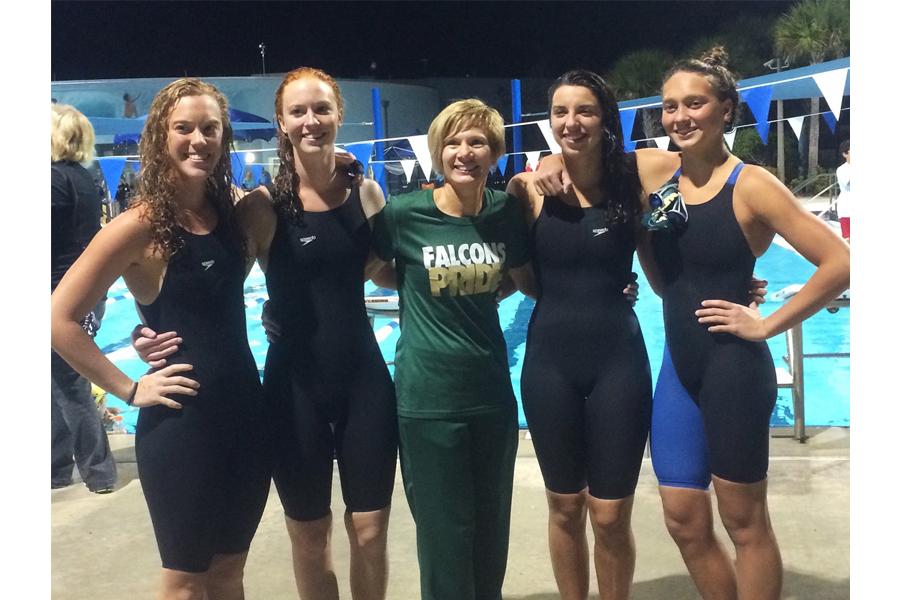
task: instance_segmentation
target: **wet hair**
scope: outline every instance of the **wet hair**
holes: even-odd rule
[[[443,167],[441,158],[445,139],[467,129],[474,128],[479,128],[485,133],[491,153],[492,161],[496,161],[499,157],[505,153],[505,134],[503,120],[498,111],[476,98],[470,98],[456,101],[448,105],[434,118],[429,127],[427,135],[428,146],[432,161],[432,168],[443,177]]]
[[[565,85],[585,87],[590,90],[599,104],[603,130],[601,145],[601,160],[599,166],[601,173],[600,185],[603,192],[603,200],[611,222],[628,223],[640,213],[642,190],[633,153],[626,153],[624,149],[624,139],[617,101],[609,85],[601,76],[588,70],[576,69],[567,72],[555,80],[548,90],[548,110],[552,112],[553,97],[558,88]]]
[[[705,77],[710,84],[716,96],[721,101],[732,100],[731,120],[726,122],[725,132],[729,132],[735,128],[740,102],[735,75],[728,69],[727,65],[729,56],[724,47],[719,45],[711,48],[698,58],[685,59],[678,61],[667,70],[663,78],[663,84],[675,74],[681,72],[697,73]]]
[[[843,141],[842,141],[839,147],[839,153],[842,155],[848,153],[850,150],[850,140],[848,139]]]
[[[246,253],[246,240],[233,218],[235,197],[232,185],[232,172],[230,154],[232,149],[233,133],[228,112],[228,102],[222,93],[212,85],[194,78],[182,78],[168,84],[155,96],[150,107],[140,142],[141,170],[137,185],[137,192],[131,206],[142,206],[146,209],[144,217],[150,222],[153,247],[167,260],[184,245],[176,231],[178,207],[176,199],[179,185],[177,171],[167,149],[169,119],[176,104],[184,97],[197,96],[209,96],[218,104],[222,125],[221,155],[206,183],[206,195],[217,213],[220,227],[224,227],[239,245],[242,251]]]
[[[298,193],[300,179],[294,161],[293,147],[288,135],[278,126],[277,131],[277,152],[280,163],[280,167],[273,181],[274,190],[273,199],[274,208],[295,222],[301,222],[303,217],[303,205]],[[339,122],[343,122],[344,112],[344,101],[340,88],[337,83],[330,75],[319,69],[311,67],[299,67],[285,74],[283,79],[276,92],[274,105],[276,122],[280,124],[282,116],[284,91],[290,83],[305,78],[316,79],[325,83],[331,88],[335,97]]]
[[[90,122],[80,111],[69,105],[54,103],[51,107],[51,161],[73,161],[81,163],[87,163],[92,161],[94,157],[95,132]]]

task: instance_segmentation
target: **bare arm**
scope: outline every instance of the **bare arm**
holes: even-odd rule
[[[130,269],[137,269],[144,259],[149,243],[149,227],[139,220],[138,211],[129,211],[114,220],[97,234],[81,256],[68,271],[51,297],[51,342],[53,349],[77,371],[99,386],[121,398],[131,397],[134,382],[105,357],[96,344],[80,327],[79,321],[100,299],[116,279]],[[148,379],[134,399],[135,406],[144,406],[161,403],[177,409],[181,406],[163,395],[168,393],[195,394],[196,382],[174,374],[192,369],[191,365],[173,365],[158,373],[141,379]]]
[[[258,261],[263,272],[267,271],[269,252],[277,224],[277,219],[269,191],[264,187],[258,187],[240,200],[235,209],[235,216],[238,223],[242,228],[246,236],[248,253],[245,276],[249,274],[254,262]]]
[[[508,272],[510,277],[516,288],[524,294],[532,298],[537,298],[539,294],[539,287],[530,261],[519,267],[510,268]]]
[[[850,278],[849,246],[820,220],[804,209],[797,199],[770,173],[758,167],[747,167],[741,181],[735,191],[735,201],[750,211],[752,218],[765,232],[759,236],[779,234],[803,256],[817,267],[813,275],[794,297],[768,317],[762,319],[754,309],[715,299],[705,300],[698,314],[700,322],[712,324],[710,332],[726,331],[747,339],[762,340],[783,332],[815,313],[849,287]]]

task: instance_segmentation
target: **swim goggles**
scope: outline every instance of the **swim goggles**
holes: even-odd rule
[[[643,215],[642,224],[648,231],[681,231],[685,228],[688,218],[688,213],[681,194],[678,189],[677,180],[670,180],[656,191],[650,194],[649,199],[650,210]]]

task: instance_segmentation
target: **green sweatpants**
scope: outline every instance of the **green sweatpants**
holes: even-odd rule
[[[401,468],[406,494],[415,523],[422,600],[500,600],[507,561],[513,476],[518,440],[518,426],[515,406],[477,416],[438,420],[400,417],[399,426]]]

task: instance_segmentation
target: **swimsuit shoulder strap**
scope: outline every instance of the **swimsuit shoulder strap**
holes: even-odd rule
[[[740,173],[744,166],[745,166],[743,162],[739,162],[734,168],[726,181],[726,185],[734,186],[737,179]]]

